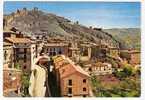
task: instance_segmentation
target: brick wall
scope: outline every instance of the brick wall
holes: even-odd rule
[[[72,88],[72,96],[81,96],[82,98],[83,95],[88,96],[89,96],[90,87],[89,89],[90,85],[89,87],[89,82],[88,78],[83,75],[81,75],[81,74],[76,72],[76,73],[73,74],[65,78],[61,79],[61,92],[62,96],[67,96],[68,94],[68,89],[69,87]],[[69,86],[68,84],[68,80],[72,79],[70,80],[72,80],[72,86]],[[83,79],[86,79],[86,83],[83,83]],[[83,88],[86,88],[86,91],[83,91]]]

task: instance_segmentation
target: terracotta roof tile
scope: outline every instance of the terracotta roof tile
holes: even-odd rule
[[[75,65],[75,63],[70,60],[70,59],[63,56],[61,57],[56,58],[58,57],[55,58],[55,64],[56,66],[54,67],[59,68],[59,70],[60,72],[61,70],[60,75],[61,78],[66,77],[76,72],[77,72],[86,76],[89,77],[89,74],[82,69],[79,65]],[[61,60],[57,62],[56,61],[58,59],[59,60],[61,58]]]

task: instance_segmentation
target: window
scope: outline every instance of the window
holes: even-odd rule
[[[58,54],[62,54],[62,49],[60,48],[58,48]]]
[[[69,80],[68,83],[68,85],[72,85],[72,80]]]
[[[26,55],[27,50],[25,47],[24,52]]]
[[[92,71],[92,68],[89,68],[89,71]]]
[[[50,52],[52,52],[52,48],[50,48]]]
[[[83,79],[83,83],[86,83],[86,79]]]
[[[10,76],[12,76],[12,73],[7,74]]]
[[[22,67],[25,69],[26,69],[26,66]]]
[[[57,49],[53,48],[53,52],[55,52],[55,50]]]
[[[72,94],[72,88],[68,88],[68,94]]]
[[[56,52],[53,52],[53,56],[57,55],[56,54]]]
[[[8,56],[7,51],[5,51],[4,54],[4,60],[8,59],[7,58],[7,54]]]
[[[86,91],[86,88],[83,88],[83,91]]]
[[[28,61],[27,60],[26,54],[24,54],[24,62]]]
[[[82,54],[82,56],[88,56],[88,48],[81,48],[81,50],[80,50]]]

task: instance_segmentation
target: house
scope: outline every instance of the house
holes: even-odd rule
[[[10,30],[4,30],[3,34],[3,38],[8,37],[16,37],[16,33]]]
[[[27,38],[17,38],[11,37],[7,37],[6,36],[5,41],[7,41],[13,44],[14,54],[13,52],[14,56],[13,54],[14,58],[14,66],[20,66],[20,68],[24,71],[29,72],[31,69],[32,63],[31,59],[32,55],[35,55],[35,52],[31,50],[34,49],[35,49],[35,44],[31,44],[31,40]]]
[[[13,27],[11,28],[5,28],[3,32],[3,38],[5,39],[7,37],[14,37],[15,39],[15,37],[19,38],[24,37],[24,33],[23,35],[17,28]]]
[[[96,62],[98,63],[94,64],[88,68],[88,71],[91,73],[89,74],[101,75],[112,74],[113,70],[112,65],[109,63]]]
[[[12,91],[16,93],[17,95],[21,92],[18,91],[20,91],[21,83],[21,70],[20,70],[16,68],[15,68],[13,60],[14,60],[13,51],[14,50],[13,47],[12,43],[6,42],[4,40],[3,45],[3,53],[4,51],[3,59],[4,57],[3,66],[3,89],[4,93],[3,91],[4,94],[2,95],[7,96],[8,94],[8,93],[12,92]]]
[[[4,57],[3,66],[3,86],[4,96],[9,96],[9,93],[13,92],[17,95],[19,95],[21,86],[21,78],[22,72],[30,72],[32,67],[34,63],[34,61],[36,57],[36,45],[35,41],[31,41],[29,38],[25,38],[20,32],[17,33],[15,28],[10,29],[12,30],[4,30],[4,34],[3,51],[4,52],[3,59]]]
[[[12,68],[14,66],[13,59],[13,47],[12,43],[6,42],[4,40],[3,44],[3,48],[4,56],[3,54],[4,62],[3,61],[4,68]]]
[[[68,52],[69,48],[68,45],[70,44],[61,40],[58,40],[54,39],[52,40],[47,40],[49,41],[45,44],[44,45],[44,53],[47,54],[49,55],[47,56],[54,56],[60,54],[62,54],[68,56]]]
[[[114,57],[112,58],[116,58],[119,57],[120,53],[119,48],[110,46],[109,49],[109,53],[108,51],[109,56]]]
[[[71,42],[69,44],[69,49],[68,53],[69,59],[70,57],[73,61],[77,62],[81,59],[79,59],[80,53],[80,48],[78,48],[78,43],[75,41]]]
[[[89,43],[81,43],[83,44],[79,44],[80,52],[80,60],[83,61],[87,61],[91,59],[91,51],[92,53],[91,44]]]
[[[141,62],[139,61],[141,60],[140,55],[140,51],[138,50],[128,49],[130,50],[121,50],[120,52],[120,56],[122,59],[127,60],[129,64],[136,65],[140,65]]]
[[[89,97],[90,95],[90,90],[91,92],[89,78],[90,78],[89,74],[83,70],[80,66],[74,64],[74,62],[73,62],[68,58],[62,55],[60,56],[58,56],[53,58],[54,60],[54,66],[57,73],[57,75],[58,83],[60,84],[61,96],[66,97]]]
[[[3,94],[4,96],[8,96],[10,92],[14,92],[16,95],[20,95],[21,81],[21,79],[22,71],[18,69],[14,68],[4,68],[3,71]]]

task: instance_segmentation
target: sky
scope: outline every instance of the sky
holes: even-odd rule
[[[16,11],[17,9],[21,9],[25,7],[28,9],[33,9],[34,7],[38,7],[38,9],[48,13],[53,13],[57,15],[62,16],[71,20],[72,21],[79,21],[80,24],[84,25],[89,27],[90,26],[101,28],[140,28],[141,13],[140,8],[141,10],[141,6],[140,2],[46,2],[42,1],[44,2],[17,1],[7,1],[5,2],[4,3],[4,14],[9,14]]]

